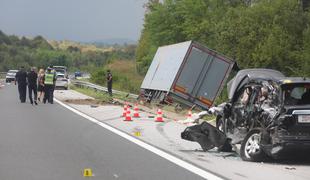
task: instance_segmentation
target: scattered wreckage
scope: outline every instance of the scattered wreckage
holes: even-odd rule
[[[216,128],[206,122],[186,128],[181,135],[182,139],[198,142],[205,151],[216,147],[221,151],[231,151],[233,148],[240,153],[242,159],[248,161],[261,161],[268,157],[278,158],[285,150],[293,149],[310,148],[310,79],[304,78],[287,78],[279,71],[268,69],[248,69],[240,70],[233,79],[227,84],[228,94],[228,101],[217,106],[213,105],[216,98],[221,92],[227,79],[232,70],[239,70],[235,62],[231,59],[196,42],[192,41],[185,42],[159,47],[150,66],[141,86],[141,90],[140,99],[149,102],[153,101],[173,105],[186,107],[196,107],[207,110],[193,116],[197,119],[209,114],[216,114]]]
[[[241,158],[246,161],[263,161],[271,157],[276,158],[281,157],[281,154],[287,151],[292,150],[310,149],[310,79],[304,78],[290,78],[286,77],[279,71],[268,69],[245,69],[238,72],[236,76],[228,83],[227,88],[229,101],[195,115],[197,119],[209,114],[216,114],[216,128],[206,122],[186,128],[182,133],[181,137],[186,140],[198,142],[204,151],[217,147],[219,151],[231,151],[233,147],[240,147],[239,150]]]

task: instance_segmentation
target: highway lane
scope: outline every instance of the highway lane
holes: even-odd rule
[[[28,102],[23,104],[19,102],[17,91],[17,87],[13,85],[8,85],[0,90],[0,179],[7,180],[57,180],[61,179],[72,180],[84,179],[83,172],[83,168],[91,168],[95,176],[90,179],[99,179],[103,180],[116,179],[128,179],[132,180],[145,179],[170,179],[185,180],[202,179],[201,177],[160,157],[105,129],[77,115],[57,104],[40,104],[37,106],[33,106]]]

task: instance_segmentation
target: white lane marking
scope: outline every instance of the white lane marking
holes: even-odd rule
[[[124,138],[158,155],[181,167],[182,167],[206,179],[218,180],[222,180],[222,178],[195,166],[170,154],[167,153],[153,146],[135,138],[125,133],[106,124],[100,121],[96,120],[96,119],[85,114],[69,106],[56,99],[53,100],[57,102],[57,103],[77,114],[100,126]]]

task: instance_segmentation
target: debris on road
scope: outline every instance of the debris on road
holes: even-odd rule
[[[228,141],[224,133],[218,130],[217,128],[206,122],[204,122],[201,124],[188,127],[181,133],[181,138],[186,140],[198,142],[201,146],[204,151],[207,151],[216,147],[220,149],[224,148]]]
[[[73,104],[86,105],[101,105],[106,104],[106,103],[99,100],[91,99],[68,99],[64,101],[67,103]]]
[[[294,167],[285,167],[286,170],[296,170],[296,168]]]

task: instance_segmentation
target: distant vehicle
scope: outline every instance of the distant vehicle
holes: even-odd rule
[[[76,71],[74,74],[75,79],[79,78],[77,77],[82,77],[82,73],[80,71]]]
[[[67,90],[68,88],[69,81],[68,78],[67,67],[65,66],[53,66],[54,69],[56,73],[56,83],[55,88],[58,89],[63,89]]]
[[[68,78],[67,67],[65,66],[53,66],[54,70],[56,71],[56,75],[61,74],[63,74],[65,78]]]
[[[19,70],[9,70],[6,75],[6,82],[8,83],[12,81],[15,81],[15,76],[18,71]]]
[[[172,104],[176,106],[176,110],[181,109],[185,106],[190,107],[194,105],[203,109],[207,109],[212,106],[216,98],[223,87],[226,80],[230,72],[234,66],[234,61],[196,42],[190,41],[159,47],[156,53],[145,77],[141,86],[141,98],[148,102],[154,101],[158,101],[162,103]]]
[[[58,73],[56,76],[56,82],[55,86],[57,86],[54,88],[59,89],[63,89],[67,90],[68,88],[69,80],[64,76],[66,75]]]

